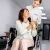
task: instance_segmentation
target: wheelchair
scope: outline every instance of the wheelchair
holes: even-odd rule
[[[0,50],[4,50],[3,49],[7,50],[8,46],[9,38],[8,36],[0,36]],[[9,34],[9,33],[8,32],[8,34]]]
[[[16,36],[16,29],[11,27],[9,32],[7,36],[0,36],[0,50],[6,49],[4,50],[9,50],[9,47],[13,46],[12,45],[12,43],[14,39]],[[7,33],[6,31],[5,33]]]
[[[35,48],[36,50],[40,46],[40,32],[42,32],[44,30],[40,29],[37,31],[38,34],[36,35],[36,37],[33,37],[33,40],[34,40],[34,46],[30,46],[30,47],[28,47],[28,50],[33,50]],[[12,46],[12,43],[14,39],[17,36],[17,32],[15,28],[12,28],[10,29],[11,36],[10,36],[10,42],[9,42],[9,45],[11,47]],[[13,32],[12,30],[14,30]],[[14,34],[13,33],[14,33]],[[12,34],[13,34],[13,35]],[[13,37],[14,36],[14,37]]]
[[[17,33],[16,28],[10,28],[10,29],[9,33],[10,32],[9,36],[3,36],[7,39],[5,41],[4,39],[1,43],[0,41],[1,44],[0,45],[0,50],[4,49],[5,47],[5,50],[9,50],[9,46],[11,48],[13,40],[14,40],[17,35]],[[42,32],[42,29],[38,30],[38,33],[35,38],[33,37],[34,42],[34,46],[32,46],[28,47],[28,50],[33,50],[35,48],[36,50],[38,46],[39,48],[40,44],[40,42],[39,35],[40,37],[40,32]],[[3,37],[0,37],[0,39],[3,39]],[[4,42],[5,42],[5,43],[4,44]],[[3,48],[2,49],[2,47],[3,47]]]

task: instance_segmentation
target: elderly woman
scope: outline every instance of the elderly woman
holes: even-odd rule
[[[17,36],[14,40],[12,45],[11,50],[19,50],[17,49],[22,50],[28,50],[28,46],[29,47],[34,45],[34,43],[32,35],[36,36],[33,34],[37,34],[36,27],[36,26],[35,22],[31,23],[33,22],[29,22],[28,17],[29,19],[29,13],[28,9],[24,8],[25,9],[21,9],[19,13],[18,20],[17,19],[16,24]]]

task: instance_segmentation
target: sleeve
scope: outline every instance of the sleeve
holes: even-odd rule
[[[32,33],[32,35],[34,38],[37,34],[37,30],[32,30],[31,35]]]
[[[40,10],[40,11],[37,18],[37,23],[40,24],[41,24],[41,20],[42,14],[42,10]]]
[[[16,22],[16,30],[21,34],[23,34],[27,32],[27,29],[23,27],[21,23],[20,22]]]

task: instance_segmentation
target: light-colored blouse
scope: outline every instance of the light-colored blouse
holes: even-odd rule
[[[39,7],[33,8],[33,6],[31,5],[25,7],[29,10],[30,16],[32,21],[37,21],[38,24],[41,24],[41,21],[42,11]]]
[[[29,22],[26,23],[24,22],[21,23],[18,19],[16,22],[16,24],[17,36],[16,38],[21,39],[33,39],[32,35],[33,36],[36,36],[37,35],[37,31],[35,30],[30,30],[32,29],[28,30],[27,27],[29,26]]]

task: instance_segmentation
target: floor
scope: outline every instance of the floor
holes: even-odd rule
[[[50,50],[50,41],[42,41],[41,46],[41,50]]]
[[[40,46],[37,50],[50,50],[50,41],[48,41],[44,40],[46,41],[41,41],[41,46],[40,44],[41,48]]]

